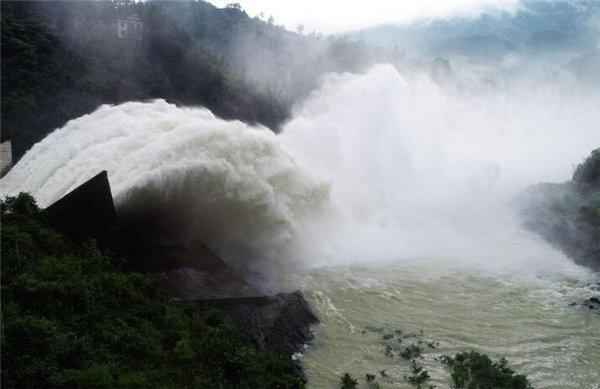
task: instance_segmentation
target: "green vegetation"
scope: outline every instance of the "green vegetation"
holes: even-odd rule
[[[1,19],[2,93],[1,105],[2,139],[13,138],[14,147],[19,154],[46,133],[73,117],[83,114],[99,101],[89,101],[88,94],[83,92],[83,87],[78,80],[82,77],[85,69],[82,58],[67,48],[57,37],[52,35],[39,19],[21,16],[26,3],[17,3],[12,8],[10,3],[3,3]],[[78,100],[68,97],[67,90],[82,89]]]
[[[2,377],[2,388],[231,388],[304,388],[304,381],[297,374],[293,361],[286,356],[258,350],[251,341],[243,338],[236,326],[217,311],[201,311],[189,306],[172,303],[161,291],[154,276],[121,271],[121,261],[102,254],[91,241],[83,245],[75,244],[49,228],[31,196],[22,194],[2,202]]]
[[[420,346],[413,344],[411,344],[405,348],[401,351],[400,356],[404,359],[409,360],[413,360],[417,358],[421,357],[423,350]]]
[[[350,374],[346,373],[341,377],[341,389],[357,389],[358,385],[358,381],[351,376]]]
[[[69,120],[90,112],[102,104],[113,104],[126,101],[162,98],[174,103],[207,107],[223,118],[263,124],[276,131],[289,116],[293,104],[310,93],[323,73],[333,71],[360,72],[385,54],[342,38],[323,39],[316,34],[301,34],[288,31],[276,25],[272,18],[250,18],[238,4],[221,9],[201,0],[159,1],[101,0],[97,1],[2,1],[0,14],[2,31],[2,94],[1,105],[2,139],[12,138],[15,157],[19,157],[34,143]],[[130,25],[124,31],[119,23],[132,19],[141,24]]]
[[[595,192],[596,194],[600,194],[600,147],[599,149],[593,150],[591,154],[583,163],[578,166],[573,175],[573,182],[582,192]]]
[[[411,385],[418,389],[432,388],[434,387],[428,384],[430,377],[429,373],[426,369],[421,366],[413,359],[410,364],[411,374],[405,378]]]
[[[486,355],[472,351],[455,354],[454,358],[446,356],[442,358],[442,362],[447,365],[451,373],[452,384],[452,388],[457,389],[533,389],[526,376],[517,374],[509,367],[507,360],[503,358],[496,362],[493,361]]]

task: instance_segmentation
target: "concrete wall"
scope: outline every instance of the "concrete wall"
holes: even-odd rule
[[[12,145],[10,140],[0,143],[0,178],[9,170],[12,165]]]

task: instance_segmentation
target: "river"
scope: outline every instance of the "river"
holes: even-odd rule
[[[435,358],[445,354],[452,355],[461,351],[474,350],[486,353],[495,358],[506,357],[517,372],[527,375],[535,388],[558,389],[596,389],[600,383],[600,315],[582,307],[569,306],[571,302],[579,301],[592,293],[587,282],[594,279],[593,275],[566,264],[560,276],[555,273],[532,276],[521,276],[513,274],[488,274],[457,267],[440,266],[439,261],[418,261],[413,264],[396,264],[327,268],[302,276],[306,293],[322,322],[316,329],[315,341],[304,354],[303,361],[311,388],[338,388],[341,374],[347,371],[364,383],[365,373],[376,374],[382,388],[412,388],[403,378],[409,371],[409,363],[401,358],[385,356],[383,335],[400,329],[404,334],[422,334],[421,339],[439,343],[434,350],[427,346],[422,361],[432,376],[432,382],[442,388],[449,388],[449,375]],[[383,332],[364,330],[371,327],[383,327]],[[380,377],[381,369],[389,377]]]

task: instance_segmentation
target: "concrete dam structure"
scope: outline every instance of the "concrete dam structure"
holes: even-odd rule
[[[149,218],[139,213],[135,215],[119,215],[115,208],[106,171],[102,171],[45,209],[50,224],[57,230],[76,241],[94,239],[102,250],[107,250],[125,259],[125,270],[159,274],[162,284],[171,296],[173,303],[190,304],[201,310],[217,307],[233,320],[243,322],[244,331],[260,348],[292,353],[300,349],[311,337],[309,326],[319,321],[299,292],[264,295],[246,281],[243,275],[237,273],[200,241],[189,242],[165,241],[162,230],[158,227],[160,220]]]

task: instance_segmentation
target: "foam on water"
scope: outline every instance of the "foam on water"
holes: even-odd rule
[[[570,266],[561,254],[522,229],[511,204],[515,195],[529,185],[542,181],[563,181],[569,179],[573,169],[600,141],[597,125],[600,119],[600,97],[565,91],[565,85],[518,85],[484,94],[463,93],[440,87],[427,77],[414,77],[407,82],[392,66],[381,65],[362,76],[346,74],[329,76],[324,82],[323,87],[299,108],[281,136],[284,145],[300,164],[331,185],[331,201],[337,213],[323,235],[331,253],[321,264],[415,260],[437,258],[444,266],[461,264],[494,270],[542,271],[553,269],[560,273]]]
[[[440,266],[463,266],[494,271],[533,272],[579,272],[558,252],[522,229],[510,206],[511,198],[526,186],[544,180],[568,180],[573,167],[600,143],[598,97],[564,93],[564,87],[514,88],[483,94],[469,94],[441,88],[426,77],[412,77],[408,82],[392,66],[379,65],[362,75],[339,74],[326,77],[321,88],[299,107],[279,137],[264,129],[220,120],[204,109],[178,107],[160,100],[99,107],[97,111],[71,121],[34,146],[0,182],[0,191],[3,195],[30,191],[44,207],[102,170],[107,170],[118,208],[155,206],[174,210],[181,234],[199,237],[232,262],[261,258],[280,263],[320,266],[360,262],[436,260]]]
[[[424,355],[419,361],[429,372],[435,385],[442,388],[449,387],[448,373],[435,358],[462,351],[475,350],[486,353],[493,358],[507,357],[511,367],[528,376],[535,388],[562,389],[596,389],[600,378],[600,316],[586,308],[570,306],[572,301],[579,301],[594,294],[581,280],[564,278],[560,280],[494,277],[470,269],[453,271],[424,263],[403,263],[386,265],[348,266],[318,270],[300,275],[305,292],[321,319],[314,342],[304,354],[303,361],[311,388],[335,388],[344,372],[349,372],[363,382],[365,374],[375,374],[382,388],[412,388],[404,378],[410,371],[410,363],[398,357],[391,358],[385,354],[385,341],[382,335],[400,330],[404,333],[423,333],[424,340],[440,342],[434,350],[423,345]],[[367,328],[382,328],[381,333],[373,333]],[[411,342],[408,338],[399,345],[404,348]],[[386,370],[386,378],[379,375],[382,370]]]
[[[250,128],[241,122],[227,122],[216,118],[206,109],[182,108],[159,100],[146,103],[133,102],[114,106],[102,106],[97,111],[71,121],[34,146],[0,182],[2,194],[15,194],[21,191],[31,192],[41,206],[47,206],[102,170],[107,170],[118,209],[139,208],[170,208],[179,218],[177,228],[179,234],[199,235],[213,248],[233,260],[243,260],[254,255],[271,258],[288,255],[303,215],[317,211],[328,198],[328,186],[312,178],[281,148],[275,135],[265,128]]]

